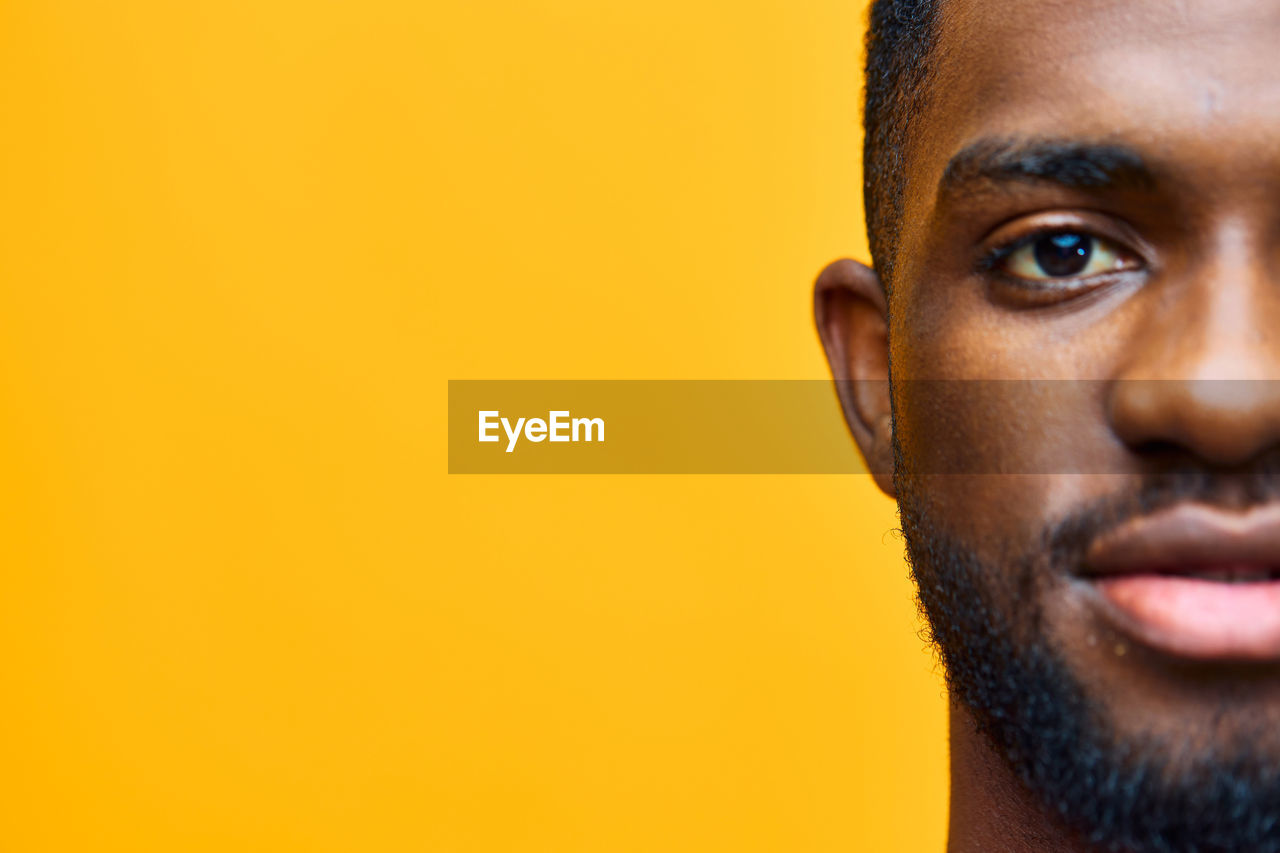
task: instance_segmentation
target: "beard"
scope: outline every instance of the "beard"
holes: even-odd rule
[[[1102,501],[1047,527],[1034,553],[990,564],[948,534],[930,513],[925,482],[910,475],[899,452],[896,483],[909,562],[930,637],[942,661],[951,695],[969,710],[981,734],[1046,810],[1098,850],[1134,853],[1185,851],[1280,851],[1280,742],[1265,713],[1252,714],[1225,694],[1220,715],[1233,723],[1206,739],[1204,731],[1187,732],[1185,737],[1121,736],[1101,697],[1095,695],[1045,636],[1041,603],[1054,585],[1080,567],[1085,549],[1098,534],[1130,518],[1187,500],[1240,508],[1280,498],[1280,477],[1274,464],[1231,478],[1192,468],[1149,476],[1134,493]]]

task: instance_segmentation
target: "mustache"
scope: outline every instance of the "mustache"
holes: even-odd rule
[[[1091,543],[1104,534],[1132,520],[1186,503],[1197,503],[1227,511],[1243,513],[1260,506],[1280,501],[1280,450],[1258,458],[1246,466],[1227,470],[1208,467],[1193,461],[1183,460],[1141,475],[1136,487],[1091,502],[1050,526],[1045,533],[1043,545],[1054,566],[1079,565]]]

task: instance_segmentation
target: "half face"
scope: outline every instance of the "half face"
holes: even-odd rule
[[[1280,5],[1254,0],[1098,0],[995,2],[945,0],[926,109],[912,124],[902,232],[888,306],[898,490],[917,562],[929,560],[927,537],[967,556],[982,594],[1016,644],[1048,649],[1115,742],[1155,744],[1171,765],[1247,752],[1266,765],[1280,766],[1280,357]],[[875,380],[883,334],[866,316],[875,294],[855,288],[827,301],[824,335],[837,377]],[[875,401],[854,393],[845,402],[858,437],[874,466],[887,443]]]
[[[1280,717],[1280,507],[1273,462],[1280,434],[1280,6],[1262,2],[1024,2],[1013,4],[950,0],[943,7],[931,102],[915,128],[890,316],[895,410],[907,488],[947,537],[1006,574],[990,586],[1025,641],[1033,634],[1057,652],[1121,737],[1240,731]]]

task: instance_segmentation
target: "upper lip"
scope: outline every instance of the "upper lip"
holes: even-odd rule
[[[1098,576],[1144,573],[1193,574],[1207,570],[1226,570],[1263,571],[1272,576],[1280,572],[1280,503],[1271,503],[1242,512],[1231,512],[1200,504],[1183,504],[1134,519],[1097,538],[1087,550],[1084,563],[1088,574]]]

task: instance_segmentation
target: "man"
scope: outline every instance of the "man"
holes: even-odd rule
[[[852,432],[881,488],[897,499],[914,578],[951,687],[952,851],[1280,851],[1280,382],[1280,170],[1280,4],[1258,0],[938,0],[878,0],[868,36],[865,164],[867,217],[875,268],[840,260],[821,273],[815,292],[817,322]]]

